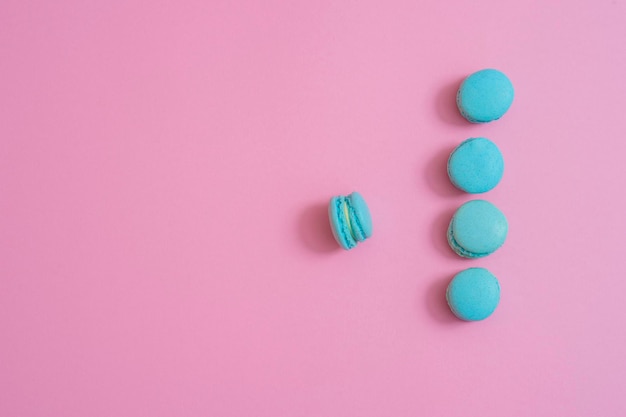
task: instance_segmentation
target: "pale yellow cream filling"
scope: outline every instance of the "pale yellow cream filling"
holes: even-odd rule
[[[342,208],[343,206],[343,210],[345,217],[345,221],[347,225],[351,236],[355,236],[354,235],[351,225],[349,214],[348,204],[344,201],[343,200]]]

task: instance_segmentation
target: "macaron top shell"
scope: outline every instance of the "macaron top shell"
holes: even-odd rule
[[[493,69],[483,69],[468,76],[462,83],[457,93],[457,107],[464,118],[473,123],[484,123],[496,120],[503,116],[509,110],[514,98],[514,89],[512,84],[508,77],[500,71]]]
[[[477,321],[482,320],[488,317],[493,313],[500,301],[500,286],[496,277],[485,268],[469,268],[459,273],[455,276],[447,287],[446,296],[447,301],[452,311],[458,318],[468,321]]]
[[[333,235],[341,247],[347,250],[354,248],[360,242],[364,241],[372,235],[372,222],[369,209],[363,197],[359,193],[355,192],[347,196],[338,196],[331,198],[329,205],[329,219]]]
[[[347,204],[350,211],[350,221],[353,234],[355,239],[360,242],[365,240],[372,235],[372,222],[369,209],[361,194],[357,192],[352,192],[347,198]]]
[[[503,175],[504,169],[504,161],[501,153],[498,147],[489,139],[480,137],[467,139],[454,149],[449,158],[447,168],[448,174],[451,181],[457,188],[469,193],[484,193],[494,188],[500,181]]]
[[[483,200],[472,200],[462,205],[455,213],[450,223],[448,230],[448,241],[453,250],[462,257],[473,258],[479,258],[489,255],[502,246],[506,239],[508,231],[508,223],[503,213],[490,202]]]

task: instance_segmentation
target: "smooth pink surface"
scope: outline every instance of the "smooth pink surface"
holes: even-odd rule
[[[625,214],[626,92],[626,4],[622,1],[244,1],[3,1],[0,7],[0,394],[0,416],[290,416],[534,416],[626,416]],[[444,173],[447,155],[456,144],[471,136],[487,136],[499,145],[507,161],[504,180],[486,196],[509,216],[510,236],[502,250],[484,260],[468,261],[454,256],[445,243],[445,228],[454,209],[471,197],[453,189]],[[516,100],[506,117],[489,125],[470,125],[459,116],[453,100],[462,77],[486,66],[505,70],[516,86]],[[471,265],[488,267],[501,279],[502,302],[493,316],[482,323],[462,323],[454,318],[443,300],[446,284],[456,272]],[[332,240],[325,213],[329,197],[357,190],[367,198],[374,217],[374,237],[351,252],[343,252]]]

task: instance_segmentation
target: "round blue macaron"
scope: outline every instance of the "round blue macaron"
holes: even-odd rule
[[[347,196],[336,196],[331,198],[329,205],[329,219],[333,235],[340,246],[344,249],[348,250],[354,248],[358,243],[367,240],[372,234],[372,221],[369,209],[363,197],[358,192],[354,192]]]
[[[457,274],[448,285],[446,293],[446,298],[449,306],[455,316],[462,320],[469,321],[477,321],[482,320],[490,316],[494,311],[498,305],[500,300],[500,286],[496,277],[485,268],[469,268]]]
[[[457,93],[456,101],[458,109],[464,118],[473,123],[487,123],[501,118],[509,109],[514,99],[514,89],[512,84],[508,77],[500,71],[493,69],[483,69],[468,76],[462,83]]]
[[[452,183],[461,190],[470,193],[484,193],[494,188],[500,181],[502,177],[504,169],[504,162],[503,157],[499,149],[493,142],[486,138],[479,137],[467,139],[454,149],[449,158],[447,166],[447,172]]]
[[[502,212],[490,202],[483,200],[472,200],[459,207],[453,216],[448,228],[447,239],[450,246],[459,256],[467,258],[480,258],[490,255],[504,244],[508,231],[508,221]]]

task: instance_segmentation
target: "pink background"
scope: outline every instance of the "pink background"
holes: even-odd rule
[[[625,216],[626,3],[622,0],[552,1],[189,1],[1,1],[0,12],[0,416],[334,416],[551,416],[626,416]],[[490,258],[472,262],[456,257],[445,244],[445,228],[454,209],[472,197],[453,190],[444,172],[447,155],[456,144],[471,136],[488,136],[500,146],[507,162],[504,180],[486,196],[507,214],[511,230],[505,246]],[[453,100],[461,78],[486,66],[505,70],[516,87],[516,101],[503,119],[488,125],[470,125],[459,116]],[[482,323],[463,323],[453,318],[444,301],[445,286],[454,274],[470,265],[490,268],[501,280],[503,300],[493,316]],[[328,198],[357,190],[366,197],[374,217],[374,237],[351,252],[341,251],[332,240],[325,213]]]

